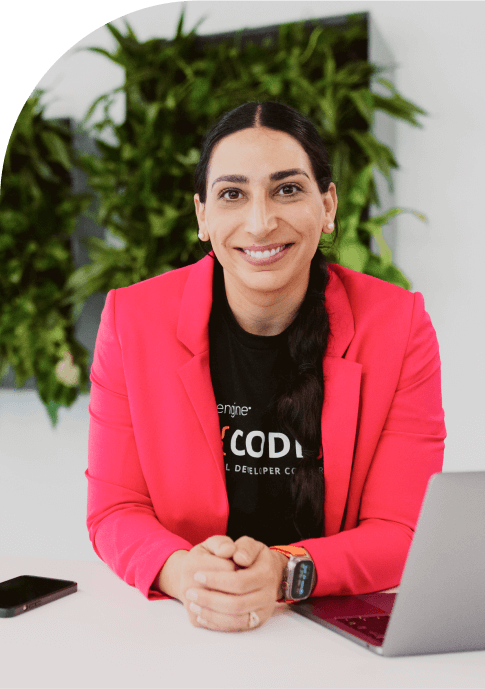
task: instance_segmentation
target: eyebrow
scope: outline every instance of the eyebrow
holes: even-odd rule
[[[308,175],[304,170],[297,168],[291,168],[293,169],[284,170],[273,173],[269,176],[271,181],[278,181],[283,179],[287,177],[299,174],[305,175],[309,179],[310,179]],[[227,181],[237,183],[248,183],[249,179],[245,176],[241,175],[224,175],[217,178],[212,184],[211,189],[218,182],[223,181]]]

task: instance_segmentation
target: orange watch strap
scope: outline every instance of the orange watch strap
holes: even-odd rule
[[[271,546],[270,549],[280,552],[285,555],[289,558],[290,556],[299,557],[310,556],[304,547],[298,546]]]

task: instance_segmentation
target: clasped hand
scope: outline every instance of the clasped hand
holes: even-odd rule
[[[218,535],[209,538],[188,551],[181,561],[180,585],[178,598],[184,605],[194,626],[221,631],[242,631],[262,625],[272,614],[281,591],[281,582],[287,558],[279,552],[270,550],[266,545],[246,536],[234,541],[227,536]]]

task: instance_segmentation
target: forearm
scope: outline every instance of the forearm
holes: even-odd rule
[[[188,556],[188,551],[184,550],[178,550],[168,557],[168,558],[161,569],[156,580],[156,584],[160,592],[173,598],[180,600],[182,594],[180,590],[181,570],[183,561]]]
[[[374,519],[364,521],[357,527],[337,534],[333,536],[303,541],[298,544],[306,548],[315,562],[317,577],[317,583],[311,595],[316,596],[360,594],[387,589],[399,584],[413,534],[412,529],[395,522]]]

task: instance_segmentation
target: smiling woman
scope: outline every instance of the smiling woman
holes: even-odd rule
[[[226,114],[206,135],[196,171],[194,199],[201,241],[210,242],[211,252],[198,263],[108,293],[97,338],[91,380],[88,492],[88,528],[95,551],[111,568],[150,599],[172,596],[182,601],[193,625],[221,631],[241,631],[260,625],[270,617],[279,598],[289,602],[312,596],[371,592],[395,586],[399,582],[429,477],[442,468],[445,431],[440,386],[440,360],[436,336],[420,295],[327,262],[319,247],[320,235],[334,232],[337,201],[327,151],[312,122],[282,103],[247,103]]]
[[[211,242],[214,252],[224,269],[225,285],[229,305],[239,324],[248,332],[270,335],[283,331],[294,318],[307,290],[311,260],[315,254],[322,232],[332,232],[337,204],[335,184],[330,183],[321,191],[315,177],[309,157],[298,141],[287,133],[259,125],[256,118],[256,126],[238,131],[225,137],[214,146],[211,155],[206,195],[196,194],[195,199],[201,239]],[[237,186],[227,187],[227,181]]]

